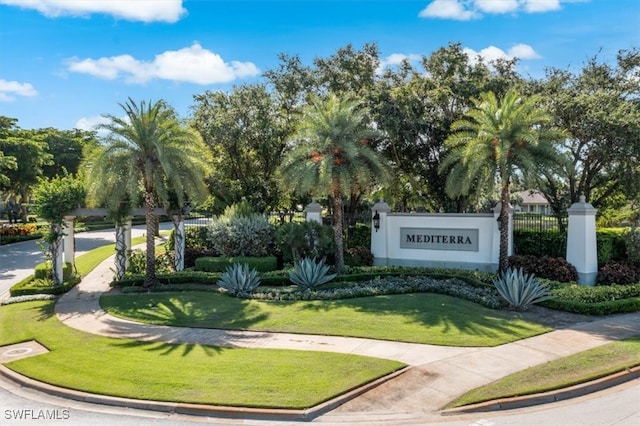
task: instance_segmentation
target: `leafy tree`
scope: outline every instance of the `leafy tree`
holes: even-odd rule
[[[15,157],[9,156],[5,156],[1,150],[0,152],[0,189],[4,188],[9,186],[10,182],[10,178],[4,174],[5,170],[17,170],[17,163]]]
[[[173,191],[179,205],[183,203],[187,196],[203,186],[203,177],[205,149],[197,134],[181,125],[173,109],[165,101],[135,103],[130,97],[128,103],[120,104],[126,115],[125,119],[108,114],[110,122],[101,126],[109,132],[102,149],[97,150],[91,160],[90,171],[87,177],[89,190],[94,198],[110,206],[116,206],[136,200],[140,191],[143,196],[146,213],[146,253],[145,286],[156,285],[154,231],[155,220],[154,211],[155,206],[168,204],[169,193]],[[105,188],[106,184],[122,185],[119,187]]]
[[[440,173],[447,173],[446,190],[451,197],[468,194],[473,191],[492,190],[497,183],[500,188],[501,218],[508,218],[511,182],[518,173],[523,176],[536,173],[541,167],[554,161],[555,151],[553,140],[554,134],[544,128],[552,119],[543,109],[537,106],[540,99],[535,96],[524,98],[511,88],[500,101],[493,92],[487,92],[474,101],[475,106],[464,118],[453,123],[452,128],[454,132],[445,142],[449,150],[440,167]],[[508,266],[508,226],[500,226],[500,246],[499,269],[504,272]]]
[[[343,227],[343,196],[369,187],[377,180],[385,181],[388,175],[386,167],[375,151],[367,145],[373,133],[366,128],[366,117],[358,102],[348,99],[341,99],[331,94],[326,101],[317,98],[306,108],[300,128],[296,136],[296,143],[283,162],[279,172],[289,187],[303,193],[309,193],[313,196],[329,196],[333,199],[334,235],[336,245],[335,266],[339,272],[344,266]]]
[[[41,138],[37,131],[20,129],[17,125],[17,120],[6,117],[0,117],[0,150],[4,156],[15,158],[16,169],[4,168],[3,173],[8,180],[4,189],[17,202],[22,204],[21,218],[24,223],[27,219],[27,205],[33,188],[43,175],[43,167],[52,163],[52,157],[47,151],[47,144]]]
[[[83,183],[78,179],[68,175],[64,176],[58,176],[49,180],[41,179],[39,183],[34,190],[35,210],[38,216],[49,222],[49,229],[43,237],[43,241],[48,245],[48,257],[51,263],[51,274],[56,284],[62,284],[63,278],[60,272],[62,266],[58,264],[63,232],[64,217],[72,210],[84,204],[85,194]]]
[[[218,213],[226,206],[246,199],[258,213],[277,208],[281,202],[283,195],[275,177],[275,171],[281,160],[285,150],[287,138],[292,134],[292,128],[277,102],[263,85],[243,85],[235,88],[231,93],[208,91],[201,95],[195,96],[196,104],[194,118],[194,126],[200,133],[213,155],[214,160],[209,185],[216,202]]]
[[[590,203],[601,210],[608,208],[619,209],[626,203],[640,197],[640,103],[637,99],[640,94],[640,52],[637,48],[627,51],[619,51],[615,65],[600,62],[597,56],[590,59],[577,74],[558,69],[549,69],[545,80],[536,82],[533,89],[541,93],[548,109],[554,118],[555,125],[566,130],[567,138],[562,142],[561,151],[563,162],[541,174],[538,187],[550,203],[557,215],[563,216],[570,205],[578,201],[583,194]]]
[[[482,203],[461,195],[453,201],[446,193],[444,176],[439,173],[439,167],[446,150],[445,141],[452,131],[451,124],[462,117],[473,106],[472,99],[487,91],[492,91],[500,96],[510,87],[521,83],[515,71],[516,61],[495,61],[489,64],[479,61],[472,62],[458,42],[434,51],[430,56],[424,56],[419,67],[405,61],[397,67],[386,70],[376,84],[371,108],[379,130],[384,134],[381,147],[385,155],[393,165],[395,181],[386,195],[388,200],[396,199],[396,209],[405,210],[417,204],[425,207],[431,211],[465,211]]]
[[[60,130],[52,128],[37,129],[39,139],[43,141],[47,144],[47,151],[52,157],[52,161],[50,164],[43,166],[43,176],[50,178],[57,176],[61,176],[67,173],[77,175],[81,163],[83,159],[84,151],[98,145],[96,133],[77,129],[69,130]]]

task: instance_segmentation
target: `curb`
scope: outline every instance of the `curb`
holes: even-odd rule
[[[9,380],[20,386],[38,391],[53,396],[83,402],[119,407],[189,415],[207,416],[236,419],[266,420],[277,421],[310,421],[365,393],[374,388],[407,372],[411,367],[405,367],[390,374],[351,390],[330,400],[326,401],[306,410],[295,410],[223,406],[142,400],[97,394],[60,387],[32,379],[15,372],[0,363],[0,376]]]
[[[636,366],[621,372],[588,382],[561,389],[541,393],[507,398],[503,398],[440,411],[442,415],[454,415],[515,409],[556,402],[582,396],[609,388],[640,378],[640,366]]]

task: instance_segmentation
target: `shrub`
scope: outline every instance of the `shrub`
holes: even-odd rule
[[[333,230],[330,226],[311,221],[307,222],[297,223],[292,222],[284,224],[278,227],[275,238],[276,244],[282,254],[284,261],[290,262],[307,257],[314,257],[323,258],[335,252],[335,247]]]
[[[201,257],[195,260],[195,269],[199,271],[212,272],[221,272],[225,271],[227,267],[235,263],[245,263],[260,272],[275,271],[277,261],[275,257],[271,256],[266,257]]]
[[[359,223],[354,226],[349,227],[346,229],[346,233],[344,241],[345,249],[360,247],[365,247],[369,248],[371,245],[371,228],[369,224]]]
[[[566,257],[566,233],[562,233],[558,230],[547,230],[543,231],[535,230],[526,229],[522,230],[514,230],[513,237],[517,255],[549,256],[552,257]]]
[[[208,241],[208,234],[206,226],[185,226],[185,249],[189,249],[191,248],[196,249],[209,248],[210,245]],[[171,229],[167,243],[168,247],[173,250],[175,246],[175,229]]]
[[[631,284],[640,282],[640,275],[637,269],[631,265],[623,262],[610,261],[599,269],[597,280],[597,283],[602,285],[619,284]]]
[[[220,256],[218,252],[212,249],[204,248],[186,248],[184,256],[184,265],[185,269],[187,268],[191,268],[195,267],[196,261],[198,258],[205,257],[215,257]]]
[[[494,280],[494,284],[498,292],[507,302],[511,308],[523,310],[528,308],[529,305],[541,302],[553,298],[547,286],[536,280],[534,274],[525,274],[522,269],[516,269],[510,268],[505,271],[502,271],[498,278]]]
[[[224,256],[252,256],[257,257],[269,255],[272,250],[274,238],[275,228],[269,222],[267,218],[257,214],[249,216],[236,216],[229,218],[223,217],[212,222],[208,227],[208,237],[211,247]]]
[[[51,278],[51,264],[47,262],[43,262],[35,266],[34,273],[34,279],[47,279]],[[67,262],[63,263],[63,280],[65,281],[71,278],[73,273],[73,269],[71,264]]]
[[[218,286],[231,294],[236,295],[251,294],[260,284],[260,280],[255,269],[249,269],[249,265],[247,264],[234,263],[232,266],[228,266],[225,272],[217,283]]]
[[[129,265],[127,269],[127,273],[134,274],[140,274],[145,273],[146,263],[146,254],[143,250],[136,249],[129,252]],[[156,254],[156,273],[165,273],[173,271],[174,262],[172,255],[168,252],[164,253],[160,253]]]
[[[537,277],[562,282],[575,282],[578,278],[577,269],[563,258],[553,258],[545,256],[540,257],[529,255],[516,255],[509,258],[509,267],[516,269],[521,268],[526,274],[533,274]]]
[[[10,294],[12,297],[33,295],[39,294],[60,295],[65,293],[80,282],[80,276],[73,276],[66,280],[62,284],[56,285],[50,277],[40,278],[35,278],[34,276],[30,276],[11,287]]]
[[[368,247],[356,246],[345,250],[345,264],[349,266],[373,266],[373,255],[371,251]]]
[[[328,274],[329,266],[325,265],[324,260],[316,261],[316,258],[306,258],[302,260],[296,261],[294,265],[294,271],[289,273],[290,280],[295,284],[304,289],[312,289],[330,281],[335,278],[336,274]]]
[[[640,268],[640,228],[638,225],[634,225],[627,231],[623,234],[623,238],[625,242],[626,256],[628,262],[633,265]]]
[[[597,246],[597,254],[599,266],[602,266],[613,260],[614,261],[620,261],[626,259],[626,248],[625,239],[623,236],[623,230],[618,228],[619,229],[606,229],[598,230],[596,234]]]
[[[13,236],[28,236],[37,233],[38,229],[38,226],[34,224],[18,224],[6,225],[7,224],[0,226],[0,237],[3,238]]]

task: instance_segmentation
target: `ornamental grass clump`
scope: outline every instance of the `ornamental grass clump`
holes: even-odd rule
[[[324,258],[318,262],[315,257],[312,258],[306,258],[295,262],[293,271],[289,273],[290,280],[304,290],[310,290],[314,288],[330,281],[337,276],[334,274],[329,274],[329,266],[325,265]]]
[[[226,269],[218,281],[217,284],[220,288],[233,295],[247,295],[252,293],[260,284],[260,280],[255,269],[250,269],[248,264],[235,263]]]
[[[549,289],[541,282],[535,279],[534,274],[525,274],[521,268],[515,269],[509,268],[499,274],[498,278],[494,280],[494,285],[499,293],[506,301],[512,309],[519,310],[526,310],[530,305],[554,298]]]

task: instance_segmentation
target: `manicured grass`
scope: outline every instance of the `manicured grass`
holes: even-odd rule
[[[75,266],[81,276],[84,276],[90,272],[102,262],[109,257],[115,254],[115,244],[108,244],[97,248],[75,258]],[[132,246],[143,243],[147,238],[145,236],[132,238]]]
[[[326,334],[452,346],[495,346],[550,331],[547,327],[524,320],[515,312],[492,310],[471,302],[439,294],[410,294],[356,298],[328,301],[275,302],[241,299],[213,292],[182,292],[127,295],[103,295],[100,302],[103,308],[113,315],[147,323],[180,326],[314,334]]]
[[[640,335],[626,340],[615,342],[524,370],[482,387],[473,390],[451,402],[446,408],[456,407],[501,398],[526,395],[559,389],[590,381],[640,365]]]
[[[398,362],[359,356],[321,352],[284,350],[223,348],[199,345],[175,345],[163,343],[147,343],[129,340],[111,339],[81,332],[63,325],[54,314],[54,302],[40,301],[0,306],[0,346],[35,339],[52,351],[46,354],[11,362],[5,365],[17,372],[41,381],[69,388],[95,393],[140,399],[239,406],[301,409],[310,407],[360,385],[395,371],[404,365]]]

